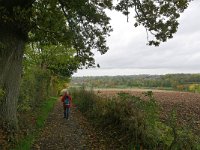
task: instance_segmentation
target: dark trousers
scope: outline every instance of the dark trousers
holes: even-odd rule
[[[69,118],[70,108],[68,107],[64,107],[64,118],[68,119]]]

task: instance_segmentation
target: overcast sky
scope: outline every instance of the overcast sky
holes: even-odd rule
[[[136,28],[133,26],[134,22],[134,19],[130,17],[128,24],[126,21],[126,17],[117,12],[108,12],[108,14],[111,18],[111,24],[114,30],[111,35],[107,40],[107,44],[110,49],[106,54],[102,55],[95,51],[95,57],[96,63],[100,64],[101,68],[91,69],[87,69],[79,70],[72,76],[92,76],[115,75],[123,75],[146,74],[157,74],[180,73],[200,73],[200,1],[197,0],[192,2],[188,8],[181,16],[179,20],[180,26],[179,24],[178,32],[174,34],[174,38],[169,40],[158,47],[150,46],[146,45],[147,41],[147,37],[145,29],[141,26]]]

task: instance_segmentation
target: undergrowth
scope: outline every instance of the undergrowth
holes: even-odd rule
[[[199,137],[198,137],[189,130],[178,124],[177,122],[175,110],[171,114],[168,119],[168,123],[167,124],[161,121],[159,117],[160,111],[160,107],[155,100],[151,91],[144,93],[143,98],[134,96],[127,93],[120,93],[116,96],[108,97],[98,94],[91,90],[87,90],[83,87],[79,89],[71,89],[74,101],[80,111],[96,125],[100,126],[105,129],[107,129],[106,132],[110,131],[114,138],[118,138],[121,143],[121,148],[132,149],[137,149],[138,147],[141,149],[157,149],[184,150],[200,149]]]

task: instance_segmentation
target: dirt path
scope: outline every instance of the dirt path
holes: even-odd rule
[[[92,126],[88,123],[88,122],[76,108],[72,108],[69,120],[64,119],[63,117],[63,113],[62,104],[59,102],[57,102],[52,113],[49,116],[46,122],[45,127],[42,132],[42,133],[39,138],[33,145],[32,150],[83,150],[94,149],[98,150],[115,149],[117,145],[113,143],[113,139],[106,139],[108,138],[104,136],[102,132],[98,130],[98,131]]]

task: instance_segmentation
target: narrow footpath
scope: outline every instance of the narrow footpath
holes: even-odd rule
[[[35,142],[32,147],[32,150],[92,150],[104,150],[119,149],[119,146],[114,139],[106,137],[105,136],[102,132],[94,128],[80,112],[75,108],[71,108],[69,120],[66,120],[63,116],[63,111],[62,104],[59,100],[55,105],[53,110],[50,114],[47,120],[44,128],[40,136]]]

